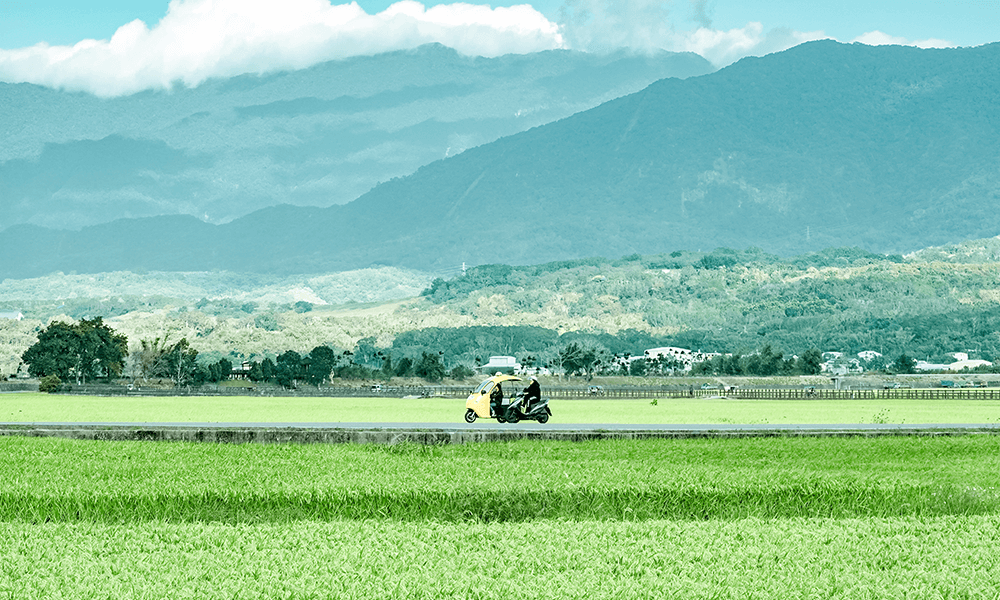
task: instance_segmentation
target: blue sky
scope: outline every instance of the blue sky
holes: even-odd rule
[[[761,22],[765,28],[785,27],[801,31],[821,30],[837,39],[848,40],[874,30],[910,40],[934,38],[949,41],[957,45],[979,45],[1000,40],[1000,0],[907,0],[879,1],[849,0],[818,2],[783,0],[752,2],[733,0],[716,0],[706,3],[714,27],[724,30],[742,27],[752,21]],[[87,38],[108,39],[120,26],[139,18],[152,26],[166,14],[168,2],[164,0],[0,0],[0,48],[10,49],[28,46],[44,41],[52,45],[70,45]],[[530,4],[552,20],[557,21],[562,0],[535,0],[531,2],[487,2],[493,6],[510,6],[514,4]],[[672,17],[679,24],[693,24],[693,7],[690,1],[669,2]],[[393,3],[388,0],[361,0],[357,3],[368,13],[380,12]],[[428,1],[422,3],[429,7],[441,2]]]
[[[359,0],[356,6],[321,0],[0,0],[0,81],[25,82],[110,96],[181,85],[194,86],[211,77],[300,68],[325,60],[409,48],[436,41],[466,54],[486,56],[561,48],[600,52],[628,46],[639,51],[665,50],[697,52],[721,68],[745,56],[769,54],[812,39],[833,38],[843,42],[890,43],[928,47],[975,46],[1000,40],[1000,0],[832,0],[827,2],[711,0],[535,0],[530,3],[457,4],[431,1]]]

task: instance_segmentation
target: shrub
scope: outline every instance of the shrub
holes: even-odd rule
[[[39,385],[39,391],[45,393],[52,393],[57,391],[60,387],[62,382],[58,376],[54,375],[49,375],[41,378]]]

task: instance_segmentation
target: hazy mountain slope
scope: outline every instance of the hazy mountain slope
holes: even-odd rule
[[[638,90],[663,77],[701,75],[713,67],[698,55],[665,53],[647,57],[622,53],[601,56],[565,50],[487,59],[462,56],[445,47],[432,45],[413,50],[329,62],[298,71],[209,81],[196,88],[144,93],[108,100],[29,85],[0,84],[0,140],[0,229],[20,223],[72,229],[122,218],[186,213],[217,224],[278,203],[325,206],[351,201],[380,181],[411,173],[421,165],[518,131],[566,116]]]
[[[117,223],[122,238],[91,229],[63,237],[61,252],[45,250],[5,269],[22,277],[55,269],[78,269],[77,247],[102,243],[125,262],[107,263],[101,270],[145,268],[162,270],[223,269],[286,273],[318,272],[383,264],[429,269],[495,262],[522,264],[585,256],[756,246],[784,255],[834,246],[856,245],[876,252],[900,252],[999,233],[1000,219],[994,209],[1000,197],[1000,62],[1000,43],[977,48],[944,50],[846,45],[826,41],[809,43],[778,54],[744,60],[706,77],[661,80],[636,93],[562,120],[513,135],[420,168],[413,175],[385,182],[350,204],[326,208],[273,207],[213,229],[204,238],[187,234],[182,221],[161,224],[157,235],[189,239],[191,244],[130,244],[134,225]],[[0,235],[0,251],[18,252],[17,230]]]
[[[851,46],[819,41],[761,59],[747,59],[708,77],[657,82],[643,91],[564,120],[514,136],[425,167],[411,177],[381,185],[338,213],[338,219],[363,232],[362,222],[396,234],[369,246],[361,236],[350,237],[346,253],[381,260],[396,260],[405,244],[419,247],[425,260],[524,262],[584,255],[755,245],[786,254],[834,245],[855,244],[876,251],[898,251],[998,233],[1000,221],[993,209],[1000,194],[1000,72],[989,67],[1000,61],[1000,45],[947,51]],[[489,236],[471,235],[477,224],[514,218],[518,223],[515,243],[495,244]],[[450,245],[446,231],[471,232]]]

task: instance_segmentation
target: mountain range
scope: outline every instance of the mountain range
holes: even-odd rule
[[[164,270],[221,269],[279,273],[312,273],[382,264],[430,270],[493,262],[525,264],[587,256],[755,247],[784,256],[832,247],[856,246],[885,254],[1000,234],[1000,218],[995,214],[1000,188],[1000,44],[944,50],[817,41],[760,58],[747,58],[709,75],[662,79],[641,90],[548,124],[507,136],[421,167],[412,174],[381,183],[349,204],[325,207],[272,206],[218,226],[180,216],[115,221],[74,232],[22,226],[0,233],[0,252],[18,258],[4,265],[1,277],[20,277],[55,271]]]
[[[639,90],[664,77],[685,77],[712,72],[711,64],[695,54],[660,53],[648,55],[621,52],[605,55],[560,50],[489,58],[467,57],[439,44],[415,49],[328,62],[295,71],[212,80],[198,86],[105,99],[82,93],[70,93],[28,84],[0,84],[0,229],[24,223],[60,229],[76,229],[117,219],[186,214],[217,225],[279,203],[303,206],[328,206],[352,201],[381,181],[409,174],[422,165],[484,143],[558,119]]]

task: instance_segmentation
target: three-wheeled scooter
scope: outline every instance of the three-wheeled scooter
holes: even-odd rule
[[[504,396],[498,402],[492,401],[493,393],[502,382],[513,381],[521,381],[519,377],[498,373],[483,381],[467,399],[465,418],[466,422],[473,423],[478,417],[487,418],[496,418],[499,423],[507,422],[516,423],[521,420],[534,420],[545,424],[552,413],[549,407],[549,399],[545,397],[532,401],[530,405],[526,405],[527,399],[521,394],[512,397]]]

